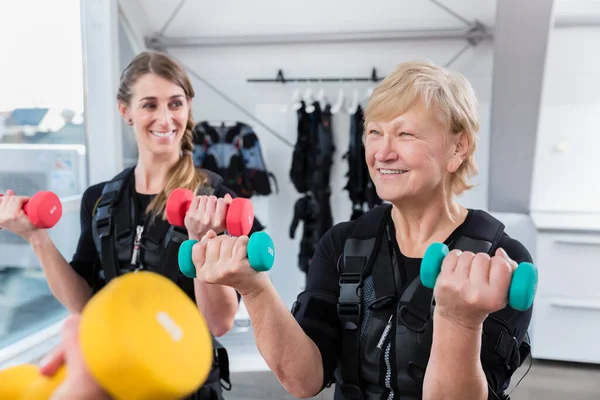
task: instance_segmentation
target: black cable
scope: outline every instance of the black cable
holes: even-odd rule
[[[529,356],[530,360],[530,364],[526,372],[525,373],[517,383],[513,389],[509,392],[508,396],[518,387],[521,382],[529,372],[532,367],[533,362],[533,358],[531,354]],[[527,331],[526,336],[527,338],[529,343],[531,343],[531,340],[528,332]]]

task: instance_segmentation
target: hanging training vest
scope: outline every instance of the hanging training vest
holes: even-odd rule
[[[359,105],[355,113],[350,116],[350,135],[348,151],[343,155],[342,159],[347,159],[348,162],[347,183],[344,189],[348,191],[349,198],[352,203],[352,212],[350,220],[356,220],[364,213],[365,205],[368,211],[383,202],[377,194],[375,186],[370,176],[368,168],[365,159],[365,150],[363,142],[364,122],[363,108]]]
[[[211,125],[207,120],[197,123],[194,129],[194,149],[193,154],[195,167],[200,167],[215,173],[224,179],[225,185],[235,192],[238,196],[248,198],[254,195],[268,195],[272,193],[270,178],[277,188],[277,183],[274,175],[267,170],[262,152],[259,138],[250,126],[240,122],[230,125],[223,123],[219,126]]]
[[[413,400],[421,399],[424,376],[431,350],[433,327],[433,291],[421,285],[419,276],[401,288],[395,252],[390,244],[395,240],[395,232],[390,232],[389,222],[391,206],[385,203],[368,212],[358,219],[345,243],[341,268],[338,312],[342,327],[342,343],[341,358],[335,371],[336,389],[335,400],[376,399]],[[499,363],[512,371],[520,366],[529,353],[529,345],[526,341],[519,347],[512,331],[504,321],[492,314],[484,321],[482,344],[483,363]],[[504,225],[484,211],[474,210],[467,224],[460,230],[461,236],[454,238],[448,247],[476,253],[485,252],[493,256],[504,231]]]
[[[189,296],[194,293],[193,280],[183,276],[178,267],[178,253],[180,244],[189,238],[187,232],[184,228],[172,226],[160,217],[155,218],[153,223],[149,224],[148,218],[143,219],[137,206],[135,189],[132,184],[134,167],[124,170],[105,185],[101,196],[93,213],[92,229],[95,246],[101,260],[100,278],[107,283],[112,279],[129,272],[142,269],[158,273],[173,281]],[[192,400],[222,400],[222,388],[231,389],[227,351],[213,336],[214,355],[213,368],[205,384],[199,391],[188,399]],[[211,172],[206,171],[209,177],[209,187],[216,188],[221,184],[222,178]],[[139,238],[139,264],[131,265],[134,243]],[[145,226],[141,236],[136,239],[137,226]],[[97,292],[101,287],[93,289]]]
[[[315,110],[310,114],[305,111],[305,103],[301,101],[301,108],[297,111],[298,121],[298,134],[293,154],[290,172],[290,177],[297,191],[305,195],[294,204],[294,214],[290,228],[290,236],[293,240],[299,221],[305,223],[298,257],[299,267],[303,272],[307,273],[312,258],[319,241],[323,236],[333,225],[333,220],[330,202],[330,177],[334,154],[336,149],[333,136],[331,106],[327,104],[323,110],[318,102],[313,103]]]

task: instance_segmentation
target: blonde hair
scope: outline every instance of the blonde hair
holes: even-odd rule
[[[195,95],[190,79],[181,65],[164,53],[152,51],[146,51],[137,55],[129,64],[122,73],[117,96],[117,100],[125,104],[130,105],[134,85],[141,76],[150,73],[157,75],[179,86],[183,89],[187,99],[191,100]],[[193,138],[194,120],[190,111],[184,134],[181,141],[182,156],[179,160],[168,172],[164,189],[149,203],[147,210],[154,217],[163,214],[167,199],[172,190],[179,188],[191,189],[195,194],[198,189],[208,183],[208,176],[202,171],[195,168],[191,154],[193,150]]]
[[[477,175],[477,167],[474,157],[477,141],[477,133],[480,127],[477,107],[478,103],[473,88],[464,76],[457,72],[451,71],[428,62],[412,61],[402,63],[374,89],[365,111],[365,127],[368,122],[377,121],[388,121],[405,112],[419,101],[423,101],[428,110],[435,108],[436,115],[443,127],[455,135],[465,134],[470,145],[465,159],[451,178],[450,189],[455,196],[475,186],[468,183],[470,177]]]

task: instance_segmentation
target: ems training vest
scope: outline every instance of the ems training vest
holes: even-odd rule
[[[334,375],[336,383],[335,400],[375,399],[414,400],[422,398],[423,382],[432,344],[434,299],[432,290],[422,285],[419,276],[401,286],[394,247],[395,235],[389,224],[391,205],[383,204],[366,213],[357,220],[345,243],[341,268],[338,313],[342,327],[342,344],[341,357]],[[526,341],[519,347],[514,333],[503,320],[492,314],[483,323],[482,360],[484,364],[502,365],[510,371],[517,369],[529,354],[530,348]],[[494,254],[504,231],[504,224],[482,211],[474,210],[468,222],[448,245],[450,249]],[[498,399],[507,398],[497,394]]]
[[[178,253],[180,244],[188,239],[187,231],[183,228],[172,226],[160,217],[155,218],[153,223],[149,224],[149,218],[140,214],[135,187],[131,184],[134,171],[133,167],[124,170],[105,185],[93,214],[92,229],[94,240],[101,262],[100,278],[107,283],[117,276],[140,269],[156,272],[168,278],[178,285],[194,301],[193,295],[194,291],[193,280],[186,277],[180,272],[178,265]],[[222,388],[230,389],[228,358],[226,350],[213,336],[213,345],[215,350],[213,368],[204,386],[188,400],[222,400]],[[205,171],[208,175],[210,188],[218,188],[222,181],[221,177],[209,171]],[[139,249],[136,265],[131,264],[135,243]],[[93,288],[96,293],[102,287]]]

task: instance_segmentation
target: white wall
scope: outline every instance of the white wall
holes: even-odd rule
[[[335,98],[340,87],[348,94],[357,86],[363,94],[368,83],[285,84],[265,84],[247,83],[246,78],[274,78],[280,67],[287,77],[336,77],[369,76],[372,68],[376,67],[381,77],[390,73],[399,62],[415,59],[428,59],[443,66],[466,44],[461,41],[415,42],[392,42],[236,47],[185,49],[171,50],[171,54],[178,58],[189,68],[207,80],[292,143],[296,140],[296,117],[293,111],[285,113],[280,112],[283,105],[289,102],[296,87],[305,88],[309,85],[316,90],[323,86],[328,95]],[[254,199],[256,213],[274,239],[276,247],[276,263],[270,276],[289,307],[305,281],[297,266],[298,240],[302,233],[300,224],[295,242],[288,237],[294,203],[300,196],[295,190],[289,178],[292,149],[273,136],[258,124],[229,104],[196,79],[192,78],[196,93],[193,109],[196,120],[238,120],[252,124],[261,139],[263,151],[268,166],[276,176],[280,191],[277,195]],[[474,86],[480,101],[481,125],[480,140],[476,158],[480,167],[480,175],[473,180],[481,185],[463,197],[463,204],[469,207],[487,208],[487,175],[492,55],[491,43],[484,43],[468,51],[452,66],[465,74]],[[348,220],[351,214],[351,207],[347,192],[342,190],[346,182],[347,164],[340,158],[348,147],[349,115],[341,112],[333,120],[336,151],[331,181],[334,223]]]
[[[547,59],[539,128],[537,140],[532,197],[532,212],[578,212],[600,213],[600,184],[597,183],[600,170],[600,98],[599,94],[600,82],[600,28],[553,29],[551,34]]]

